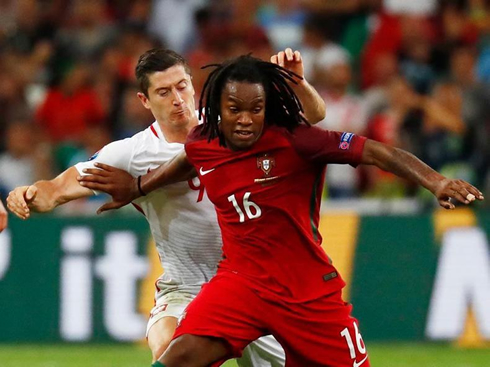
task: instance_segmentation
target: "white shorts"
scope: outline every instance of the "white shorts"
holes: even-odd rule
[[[271,334],[260,338],[249,344],[244,350],[241,358],[237,359],[238,366],[243,367],[281,367],[285,366],[285,353],[282,347],[276,339]]]
[[[242,357],[236,360],[239,367],[283,367],[285,364],[285,354],[283,349],[274,337],[270,335],[260,338],[250,344],[244,349]],[[193,300],[195,296],[191,294],[177,291],[173,291],[160,296],[157,292],[154,308],[152,308],[148,322],[146,332],[147,337],[150,329],[157,321],[164,317],[174,317],[178,320],[189,303]]]
[[[162,295],[156,294],[155,304],[150,313],[149,319],[147,324],[146,335],[148,337],[149,330],[159,320],[164,317],[174,317],[177,319],[180,317],[187,306],[195,297],[194,295],[187,293],[175,291]]]

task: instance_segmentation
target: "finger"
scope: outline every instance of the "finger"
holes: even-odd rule
[[[106,171],[113,171],[114,169],[114,167],[100,162],[95,162],[94,165],[99,168]]]
[[[82,172],[90,175],[107,177],[108,176],[110,175],[109,171],[104,170],[97,168],[86,168],[82,170]]]
[[[481,200],[485,199],[484,198],[483,193],[475,187],[472,185],[466,182],[464,182],[466,189],[470,194],[474,195],[476,199]]]
[[[37,194],[37,187],[35,186],[29,186],[29,187],[25,193],[24,198],[25,196],[26,202],[27,203],[28,203],[32,202],[35,198]]]
[[[280,51],[277,56],[278,58],[278,65],[282,67],[284,67],[285,57],[285,53],[282,51]]]
[[[293,52],[291,48],[286,48],[285,53],[285,54],[287,61],[293,61]]]
[[[107,193],[111,192],[113,187],[109,184],[108,183],[90,179],[90,176],[86,176],[83,178],[84,180],[79,182],[80,185],[89,189],[97,191],[102,191]]]
[[[270,60],[271,63],[278,64],[278,59],[277,55],[273,55]]]
[[[26,219],[28,218],[30,214],[30,210],[28,208],[24,208],[18,205],[17,205],[12,201],[7,201],[7,207],[11,213],[12,212],[15,215],[21,219]]]
[[[462,203],[467,204],[469,204],[469,202],[466,197],[468,193],[467,193],[465,189],[463,192],[453,190],[451,197],[457,200]]]
[[[22,219],[27,219],[30,215],[30,210],[27,206],[25,207],[20,205],[16,205],[11,203],[9,206],[9,204],[7,205],[10,211],[18,217]]]
[[[450,210],[455,208],[455,205],[452,203],[451,202],[449,198],[445,199],[447,200],[442,200],[442,199],[438,201],[440,206],[446,209]]]
[[[298,51],[298,50],[294,52],[294,58],[296,62],[301,62],[302,60],[301,54],[300,51]]]
[[[118,202],[108,202],[103,205],[97,210],[97,214],[101,214],[103,212],[120,208],[127,204],[125,204]]]
[[[10,192],[8,197],[7,198],[7,204],[11,206],[13,208],[17,207],[21,207],[28,210],[28,206],[25,200],[24,196],[29,186],[23,186],[17,188]]]
[[[103,184],[107,184],[111,180],[107,177],[106,177],[95,175],[88,175],[84,176],[77,176],[77,179],[81,185],[82,183],[83,182],[90,182]]]

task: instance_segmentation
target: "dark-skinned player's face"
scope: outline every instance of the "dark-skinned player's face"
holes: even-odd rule
[[[220,127],[228,147],[233,150],[240,150],[249,148],[258,140],[262,133],[264,125],[265,115],[265,106],[266,98],[264,89],[261,83],[252,83],[246,82],[228,81],[223,88],[221,96],[220,113],[221,118]]]

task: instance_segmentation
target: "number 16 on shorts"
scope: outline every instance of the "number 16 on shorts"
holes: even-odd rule
[[[348,327],[344,328],[340,333],[340,334],[345,340],[349,349],[350,356],[353,360],[353,367],[358,367],[363,365],[367,361],[366,348],[361,335],[356,321],[353,321],[354,333],[356,335],[352,335]],[[368,366],[368,362],[364,365]]]

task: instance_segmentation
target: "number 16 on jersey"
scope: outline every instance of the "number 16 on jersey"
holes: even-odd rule
[[[235,194],[229,196],[228,201],[232,203],[236,211],[239,216],[239,222],[242,223],[247,219],[249,220],[259,218],[262,213],[261,208],[257,204],[250,200],[251,192],[246,192],[243,197],[242,201],[242,205],[240,206],[235,195]],[[243,206],[243,211],[242,209]]]

